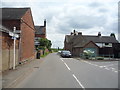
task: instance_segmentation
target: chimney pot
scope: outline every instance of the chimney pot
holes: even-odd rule
[[[46,19],[44,19],[44,27],[46,27]]]
[[[101,36],[101,32],[98,32],[98,36]]]
[[[78,32],[78,35],[82,35],[82,32]]]

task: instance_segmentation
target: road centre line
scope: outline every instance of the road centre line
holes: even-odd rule
[[[70,70],[71,70],[68,65],[64,62],[65,61],[60,58],[63,62],[69,71]]]
[[[83,89],[84,90],[86,89],[84,87],[74,74],[72,74],[75,79],[78,83]],[[68,69],[69,70],[71,70],[67,64],[66,64],[62,58],[60,58]]]
[[[64,62],[65,66],[69,69],[67,70],[71,70],[68,65]]]
[[[82,90],[86,90],[85,89],[84,87],[74,74],[73,75],[73,76],[81,87],[84,89]]]

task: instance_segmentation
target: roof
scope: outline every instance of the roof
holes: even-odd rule
[[[41,35],[45,34],[45,27],[43,26],[35,26],[36,31],[35,34],[40,34]]]
[[[71,43],[72,42],[73,43],[73,47],[84,47],[84,45],[85,45],[91,41],[95,43],[118,43],[118,41],[116,40],[117,39],[111,36],[97,36],[83,35],[74,35],[76,36],[72,35],[67,35],[65,36],[65,40],[67,43]]]
[[[28,9],[29,9],[31,8],[0,8],[0,11],[2,9],[2,19],[4,20],[8,19],[6,20],[17,19],[21,19],[24,14],[25,14]]]
[[[111,36],[93,36],[83,35],[87,40],[92,41],[96,43],[118,43],[118,41],[116,40],[117,39]]]
[[[8,33],[13,31],[0,24],[0,31],[3,32]]]
[[[73,42],[73,37],[75,36],[70,35],[66,35],[65,38],[66,42],[69,43]]]

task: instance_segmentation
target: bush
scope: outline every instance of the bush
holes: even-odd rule
[[[97,60],[104,60],[104,57],[96,57]]]

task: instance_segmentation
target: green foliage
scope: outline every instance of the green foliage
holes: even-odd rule
[[[52,48],[51,50],[54,52],[57,52],[60,50],[64,50],[59,48],[59,49],[58,51],[58,48]]]
[[[104,57],[96,57],[97,60],[104,60]]]
[[[41,38],[38,40],[40,44],[37,48],[40,49],[45,50],[46,47],[49,51],[51,49],[51,45],[52,45],[51,41],[45,38]]]
[[[50,53],[46,52],[43,56],[42,54],[41,57],[44,57],[48,55]]]
[[[88,59],[93,56],[94,52],[90,50],[84,50],[83,52],[83,56],[87,59]]]

